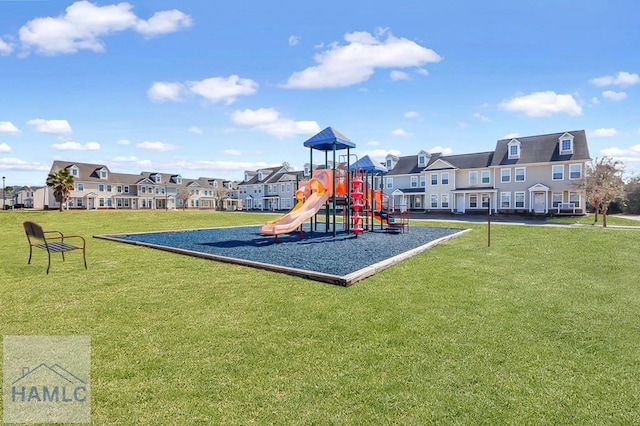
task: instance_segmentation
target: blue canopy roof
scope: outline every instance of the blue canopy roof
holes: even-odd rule
[[[369,155],[365,155],[365,156],[361,158],[353,164],[349,166],[349,171],[361,171],[379,173],[385,173],[389,170],[381,164],[373,159]]]
[[[331,127],[328,127],[323,130],[306,141],[304,143],[304,147],[307,147],[323,151],[341,150],[348,148],[356,148],[355,144],[345,136]]]

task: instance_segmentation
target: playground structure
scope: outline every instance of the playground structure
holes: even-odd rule
[[[408,231],[409,221],[408,211],[401,208],[399,217],[396,213],[396,209],[382,191],[374,189],[374,177],[386,173],[386,168],[366,156],[352,164],[350,150],[356,145],[343,135],[330,127],[328,127],[305,142],[304,146],[310,148],[311,179],[301,185],[296,192],[296,204],[292,210],[278,219],[265,223],[260,230],[261,235],[273,235],[277,241],[278,235],[292,233],[299,229],[300,237],[303,238],[303,225],[307,219],[311,221],[311,232],[317,229],[319,211],[324,207],[324,225],[326,232],[332,231],[334,238],[337,234],[337,211],[342,210],[342,226],[344,230],[357,236],[363,232],[375,230],[375,220],[379,221],[381,230],[396,233]],[[313,150],[324,151],[324,166],[319,166],[317,170],[313,170]],[[347,155],[340,156],[340,161],[336,162],[337,151],[347,149]],[[329,152],[332,152],[332,161],[329,161]]]

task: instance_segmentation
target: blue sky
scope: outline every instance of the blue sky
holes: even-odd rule
[[[451,1],[399,0],[393,2],[349,1],[300,2],[278,0],[221,2],[192,0],[116,2],[0,0],[0,171],[10,185],[42,185],[53,160],[107,164],[113,172],[137,173],[141,171],[171,172],[194,178],[202,176],[242,180],[243,171],[288,162],[299,170],[310,157],[302,142],[325,127],[332,126],[355,142],[357,156],[413,155],[420,150],[457,154],[493,150],[497,139],[585,129],[593,157],[612,156],[625,162],[628,173],[640,173],[640,5],[633,0],[547,1]]]

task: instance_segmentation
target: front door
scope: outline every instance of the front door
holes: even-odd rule
[[[88,198],[87,203],[88,201],[88,209],[93,209],[94,207],[94,199],[92,198]]]
[[[546,204],[545,193],[543,192],[537,192],[535,193],[534,194],[534,212],[537,213],[545,213],[546,209]]]
[[[457,194],[456,197],[456,208],[457,212],[462,213],[466,212],[465,211],[465,194]]]

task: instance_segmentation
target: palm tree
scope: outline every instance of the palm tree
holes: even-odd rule
[[[67,169],[62,169],[57,172],[49,174],[46,181],[46,184],[53,189],[55,199],[59,203],[61,213],[63,210],[63,206],[69,197],[70,193],[74,188],[74,178]]]

